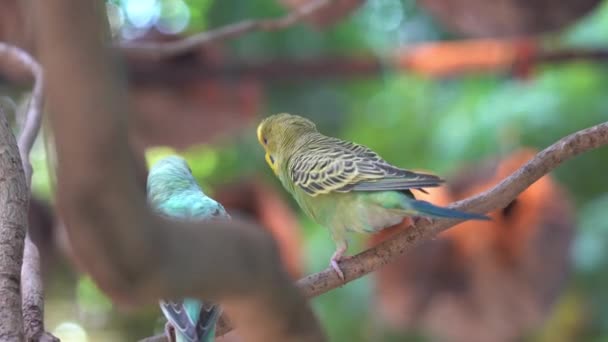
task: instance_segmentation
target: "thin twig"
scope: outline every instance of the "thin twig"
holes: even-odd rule
[[[138,59],[159,60],[180,55],[207,44],[238,37],[250,32],[257,31],[278,31],[289,27],[295,24],[319,10],[331,4],[332,0],[314,0],[306,3],[282,17],[275,19],[253,20],[246,20],[228,25],[209,31],[204,32],[179,40],[171,42],[120,42],[119,46],[127,56]]]
[[[18,139],[18,144],[26,178],[28,189],[31,185],[32,168],[29,156],[41,126],[41,117],[43,97],[43,74],[42,69],[38,63],[26,52],[18,47],[12,46],[6,44],[0,43],[0,50],[4,50],[7,57],[19,62],[28,70],[30,71],[35,80],[34,87],[26,113],[22,131]]]
[[[608,144],[608,121],[577,132],[561,139],[542,151],[512,174],[494,187],[482,193],[464,200],[453,203],[450,207],[456,209],[477,213],[485,213],[504,207],[535,182],[564,162],[582,153]],[[310,275],[297,281],[297,285],[306,297],[310,298],[318,296],[374,271],[394,260],[421,242],[429,239],[460,222],[456,220],[437,220],[430,224],[424,221],[412,228],[399,233],[374,247],[348,258],[339,264],[344,273],[346,280],[342,281],[338,278],[335,272],[330,268],[318,273]],[[219,326],[217,335],[222,335],[230,331],[233,327],[227,326]],[[155,341],[162,341],[161,336],[156,334]]]
[[[19,63],[25,68],[30,71],[35,81],[33,91],[26,110],[22,131],[18,139],[18,145],[27,187],[29,193],[31,188],[32,170],[30,154],[41,127],[43,98],[43,71],[40,65],[26,52],[19,48],[0,43],[0,50],[4,51],[5,56]],[[55,338],[44,331],[44,308],[43,283],[41,274],[39,252],[37,247],[31,240],[29,234],[26,235],[21,276],[21,285],[24,327],[26,338],[30,340],[38,340],[44,336],[47,341]]]

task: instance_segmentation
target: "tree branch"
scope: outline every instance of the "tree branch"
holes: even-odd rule
[[[28,195],[30,192],[32,175],[32,168],[29,155],[40,130],[43,98],[43,72],[39,64],[26,52],[16,47],[0,43],[0,51],[4,51],[3,56],[19,64],[30,72],[35,81],[34,88],[27,107],[22,130],[18,140],[18,146],[26,183]],[[44,334],[47,340],[55,340],[52,336],[44,331],[44,307],[43,284],[40,267],[40,261],[38,248],[31,240],[28,233],[25,239],[23,262],[21,269],[21,286],[24,329],[27,340],[39,340]],[[26,207],[26,213],[29,206],[29,195]]]
[[[43,74],[42,69],[38,63],[26,52],[19,48],[0,43],[0,49],[5,49],[8,55],[15,60],[20,62],[32,75],[35,81],[33,91],[28,105],[22,130],[18,140],[18,144],[23,165],[28,188],[31,186],[32,168],[29,155],[40,130],[41,123],[43,96]]]
[[[532,159],[508,177],[494,187],[482,193],[464,200],[453,203],[450,207],[456,209],[476,213],[485,213],[503,208],[536,181],[554,169],[562,163],[582,153],[608,144],[608,121],[577,132],[563,138],[540,152]],[[421,242],[428,240],[460,222],[459,220],[443,220],[437,220],[430,224],[423,221],[415,226],[397,234],[376,246],[344,260],[339,264],[345,275],[345,281],[340,280],[333,269],[329,268],[301,279],[296,284],[306,297],[310,298],[318,296],[370,273],[395,260]],[[218,328],[217,335],[221,336],[232,330],[232,326],[224,325]],[[153,341],[164,341],[160,335],[155,335]]]
[[[325,56],[308,59],[289,59],[281,58],[262,61],[232,60],[223,60],[221,64],[213,64],[197,59],[181,60],[177,63],[166,62],[162,63],[140,63],[136,60],[128,61],[128,71],[130,79],[137,85],[152,84],[176,84],[183,85],[188,82],[204,80],[239,79],[254,79],[266,82],[300,82],[308,80],[324,80],[331,79],[344,80],[374,77],[392,67],[397,71],[404,71],[418,73],[435,78],[466,74],[472,72],[495,72],[512,70],[514,66],[527,65],[534,67],[541,64],[577,62],[602,63],[608,62],[608,49],[571,49],[541,50],[529,55],[515,54],[501,62],[490,64],[481,62],[487,55],[472,54],[463,47],[463,53],[458,55],[458,62],[439,50],[434,53],[417,53],[417,51],[430,50],[424,46],[433,45],[442,46],[441,42],[433,44],[429,43],[411,47],[395,56],[383,60],[375,56]],[[450,42],[451,45],[458,45],[458,42]]]
[[[118,75],[112,51],[108,48],[108,25],[103,1],[56,0],[45,2],[29,2],[29,9],[34,16],[36,42],[47,81],[47,94],[58,159],[57,186],[57,202],[74,255],[95,281],[116,302],[123,305],[156,304],[159,298],[197,297],[219,301],[239,328],[240,336],[249,341],[315,341],[324,340],[321,330],[305,300],[293,285],[281,265],[276,247],[268,234],[246,222],[238,221],[201,224],[168,221],[155,215],[147,205],[144,192],[137,181],[132,152],[129,148],[127,134],[129,117],[126,84]]]
[[[585,152],[608,144],[608,121],[577,132],[561,139],[541,152],[511,175],[491,189],[470,198],[453,203],[450,207],[456,209],[476,213],[484,213],[503,208],[533,183],[565,161]],[[420,242],[430,238],[462,221],[454,220],[438,220],[431,224],[424,222],[397,234],[391,239],[344,261],[340,265],[348,282],[374,271],[394,260]],[[330,268],[299,280],[297,284],[307,297],[315,297],[344,284]]]
[[[23,324],[20,289],[20,271],[22,262],[24,241],[26,232],[28,201],[29,196],[16,142],[3,110],[0,107],[0,340],[7,341],[23,341]],[[0,48],[0,61],[4,51]]]
[[[206,44],[235,38],[254,31],[278,31],[289,27],[331,4],[334,0],[313,0],[308,2],[284,16],[276,19],[254,20],[247,20],[231,24],[209,31],[204,32],[179,40],[171,42],[121,42],[118,45],[127,56],[133,58],[151,60],[159,60],[180,55],[189,52]]]

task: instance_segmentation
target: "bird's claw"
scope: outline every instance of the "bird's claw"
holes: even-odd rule
[[[164,332],[166,337],[169,342],[173,342],[177,339],[175,339],[174,327],[168,322],[167,321],[165,325]]]
[[[330,260],[330,265],[334,270],[342,281],[345,281],[345,277],[343,272],[339,266],[338,264],[340,260],[342,260],[343,256],[347,249],[347,242],[342,242],[337,245],[337,248]]]
[[[330,264],[333,269],[337,274],[339,278],[343,281],[345,280],[344,274],[343,273],[338,264],[338,260],[334,258],[333,257],[330,261]]]

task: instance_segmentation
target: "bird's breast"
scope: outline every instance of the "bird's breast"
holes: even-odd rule
[[[301,200],[296,199],[304,211],[314,220],[319,224],[333,231],[344,231],[362,233],[373,233],[387,227],[392,226],[401,222],[405,215],[399,211],[386,208],[367,192],[350,192],[346,193],[333,193],[320,195],[313,197],[303,194],[299,196]]]

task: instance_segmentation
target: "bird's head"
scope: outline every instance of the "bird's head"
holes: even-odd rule
[[[186,190],[191,189],[198,186],[186,161],[181,157],[173,155],[164,158],[156,162],[151,168],[148,174],[147,187],[148,196],[152,198],[158,195],[169,195]]]
[[[282,113],[267,117],[260,123],[257,129],[257,137],[259,142],[265,150],[266,154],[265,158],[268,164],[276,174],[280,165],[284,162],[286,157],[290,156],[297,146],[298,139],[304,135],[310,133],[317,132],[316,125],[311,121],[303,117],[286,113]]]

